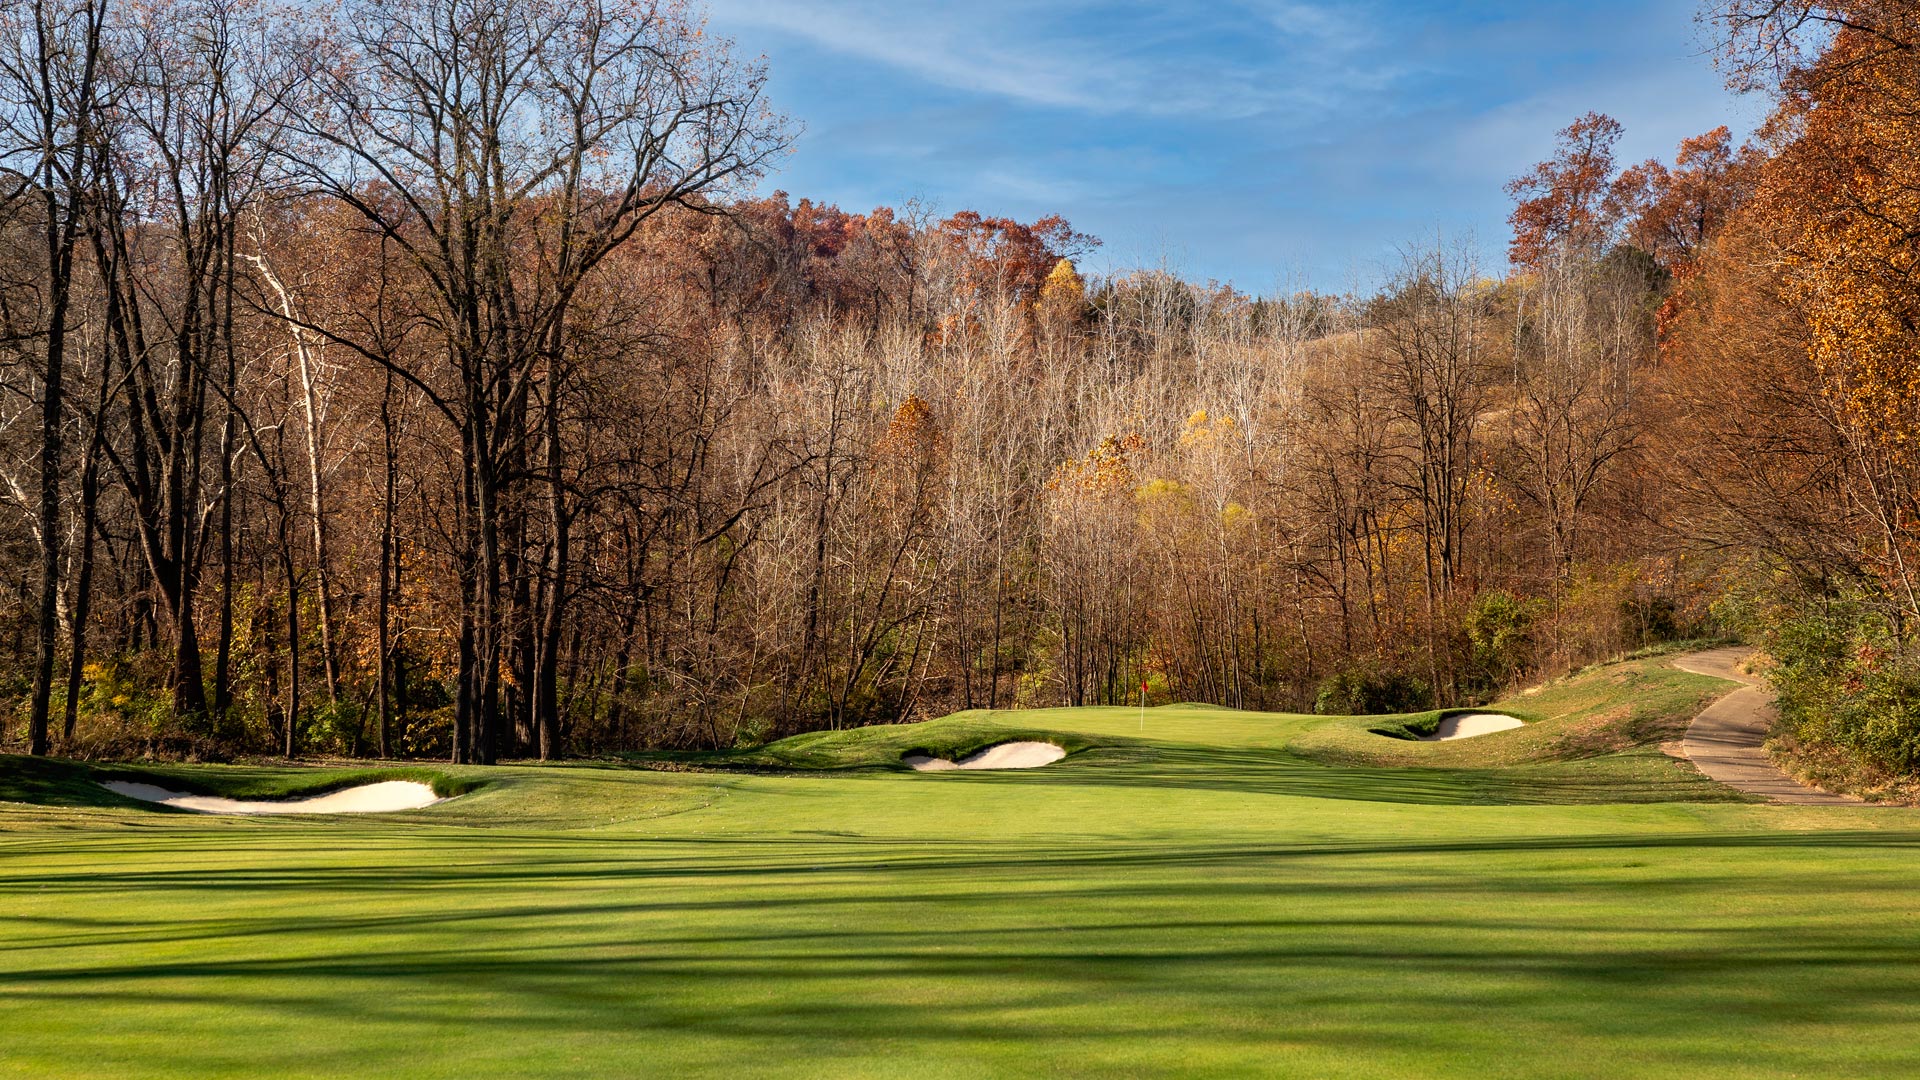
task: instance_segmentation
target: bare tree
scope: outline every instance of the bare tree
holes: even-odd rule
[[[243,0],[180,0],[137,10],[110,27],[110,43],[123,79],[113,150],[114,187],[102,195],[93,252],[107,292],[101,327],[126,375],[119,381],[121,436],[102,449],[132,505],[136,539],[169,618],[174,650],[171,686],[176,714],[196,722],[209,717],[195,609],[210,518],[229,496],[225,467],[209,482],[206,445],[212,403],[221,399],[233,422],[239,277],[236,245],[243,215],[268,188],[267,161],[286,114],[287,94],[300,81],[300,58],[279,46],[273,25]],[[220,439],[223,463],[231,439]]]
[[[1502,479],[1539,510],[1556,573],[1566,575],[1582,552],[1581,535],[1592,499],[1619,460],[1637,446],[1641,429],[1632,409],[1633,366],[1651,351],[1643,333],[1649,294],[1643,279],[1622,272],[1623,268],[1576,252],[1551,261],[1537,274],[1533,348],[1522,351],[1511,417],[1512,434],[1496,459]]]
[[[62,480],[67,464],[64,444],[66,371],[79,246],[92,211],[103,98],[102,59],[106,5],[89,0],[29,0],[0,10],[0,161],[15,170],[12,177],[0,177],[0,205],[32,201],[38,216],[44,281],[39,298],[43,313],[37,325],[40,422],[36,530],[39,550],[38,613],[29,732],[30,753],[40,755],[49,751],[49,714],[57,645],[63,530],[61,526]]]
[[[1466,504],[1476,459],[1477,440],[1489,395],[1491,347],[1491,291],[1469,252],[1439,246],[1407,252],[1400,271],[1370,311],[1374,390],[1398,420],[1405,487],[1413,499],[1420,523],[1428,646],[1435,686],[1444,686],[1439,638],[1465,554]]]
[[[507,564],[522,565],[521,553],[503,549],[502,529],[516,520],[508,506],[539,425],[528,416],[535,390],[566,354],[571,306],[585,279],[650,216],[751,177],[784,146],[780,122],[764,107],[760,69],[738,64],[683,11],[669,5],[545,0],[364,0],[344,5],[323,48],[335,56],[310,105],[296,169],[312,186],[353,208],[412,262],[427,298],[423,316],[438,338],[428,356],[403,361],[355,340],[344,341],[414,385],[460,435],[462,476],[460,672],[454,755],[459,761],[494,761],[501,736],[500,667],[509,634]]]

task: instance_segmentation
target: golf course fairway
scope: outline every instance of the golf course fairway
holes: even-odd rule
[[[1658,745],[1730,684],[1647,659],[1596,671],[1495,708],[1530,721],[1525,728],[1439,744],[1374,734],[1380,721],[1174,707],[1111,709],[965,714],[927,724],[814,735],[739,754],[485,769],[350,770],[162,765],[136,770],[0,758],[0,1076],[121,1077],[923,1076],[1840,1077],[1920,1075],[1920,811],[1757,805],[1660,754]],[[267,799],[386,777],[430,780],[448,800],[419,811],[351,816],[222,817],[160,808],[115,796],[96,781],[134,775],[173,790]],[[899,761],[908,752],[944,757],[1019,739],[1057,742],[1069,756],[1043,769],[918,774]]]

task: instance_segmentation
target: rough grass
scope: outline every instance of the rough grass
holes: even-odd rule
[[[1165,708],[1067,711],[955,717],[935,725],[819,736],[754,757],[665,772],[613,762],[443,772],[488,783],[444,804],[402,815],[246,819],[159,812],[103,800],[82,766],[0,760],[0,790],[42,802],[0,806],[1,1075],[79,1077],[865,1076],[1844,1077],[1920,1074],[1920,947],[1911,901],[1920,882],[1920,811],[1610,799],[1613,764],[1646,748],[1546,760],[1481,741],[1385,745],[1388,752],[1483,745],[1484,759],[1453,765],[1342,764],[1301,752],[1334,727],[1364,736],[1364,721]],[[1021,772],[914,774],[896,767],[904,749],[961,753],[1015,732],[1078,747],[1058,765]],[[1541,725],[1611,716],[1627,695],[1665,684],[1652,677],[1542,691]],[[1688,798],[1699,789],[1679,775],[1648,774],[1645,793]],[[183,768],[171,778],[233,785],[249,771]]]
[[[1303,733],[1292,748],[1308,759],[1332,765],[1493,771],[1497,775],[1574,783],[1569,791],[1592,792],[1609,801],[1739,801],[1747,798],[1705,778],[1690,763],[1662,754],[1660,743],[1680,737],[1693,716],[1730,687],[1723,680],[1679,671],[1660,656],[1592,668],[1482,709],[1526,720],[1524,727],[1474,738],[1433,743],[1409,741],[1405,735],[1430,733],[1448,710],[1395,718],[1337,718]]]
[[[1801,742],[1790,733],[1782,732],[1768,741],[1767,748],[1775,763],[1800,783],[1829,792],[1856,795],[1871,803],[1910,806],[1920,805],[1920,777],[1894,772],[1874,763],[1863,761],[1839,747]]]
[[[1302,753],[1330,763],[1442,767],[1449,766],[1497,767],[1592,758],[1659,744],[1683,734],[1692,717],[1730,687],[1725,681],[1678,670],[1660,659],[1642,659],[1591,669],[1482,709],[1437,711],[1400,718],[1342,718],[1315,728],[1295,744]],[[1525,727],[1464,740],[1421,744],[1378,734],[1398,726],[1410,734],[1431,734],[1442,716],[1461,711],[1501,713],[1526,721]]]

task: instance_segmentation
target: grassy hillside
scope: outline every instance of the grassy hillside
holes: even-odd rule
[[[1115,710],[963,715],[920,726],[808,736],[745,755],[432,772],[444,783],[486,782],[426,811],[380,817],[223,819],[126,805],[94,788],[84,765],[0,762],[0,810],[1,1075],[56,1076],[1173,1075],[1730,1077],[1903,1075],[1920,1069],[1920,947],[1910,897],[1920,894],[1920,811],[1749,806],[1647,755],[1672,718],[1713,687],[1648,663],[1601,671],[1501,706],[1537,718],[1535,726],[1457,744],[1404,743],[1365,733],[1375,722],[1170,708]],[[906,749],[955,754],[1012,736],[1054,738],[1073,753],[1033,772],[913,774],[897,764]],[[168,781],[223,793],[291,793],[340,779],[329,770],[171,767]]]
[[[1722,680],[1678,671],[1661,658],[1649,658],[1595,668],[1483,709],[1522,718],[1527,727],[1473,739],[1434,743],[1412,741],[1412,734],[1431,731],[1444,711],[1389,717],[1330,717],[1248,712],[1184,704],[1143,710],[1124,707],[962,713],[924,724],[805,734],[747,752],[641,756],[634,759],[710,768],[901,769],[900,757],[917,751],[953,758],[998,742],[1026,739],[1051,740],[1066,748],[1080,769],[1075,783],[1094,776],[1107,783],[1220,785],[1247,790],[1388,801],[1463,803],[1741,801],[1743,796],[1703,778],[1689,765],[1661,754],[1659,744],[1680,736],[1691,717],[1728,687]]]

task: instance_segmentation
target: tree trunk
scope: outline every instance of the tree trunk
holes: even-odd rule
[[[109,368],[103,369],[100,398],[92,418],[92,428],[81,476],[81,513],[78,534],[80,549],[74,587],[69,663],[64,712],[63,740],[69,747],[75,740],[80,689],[84,678],[87,627],[90,616],[99,484],[99,461],[103,445]]]
[[[59,525],[62,471],[64,467],[63,436],[63,383],[64,359],[72,243],[70,227],[64,251],[58,248],[60,237],[52,218],[48,221],[49,258],[56,260],[45,357],[39,485],[40,548],[38,622],[36,629],[35,662],[29,725],[29,753],[38,756],[49,753],[49,712],[57,645],[58,598],[61,582],[62,530]],[[54,197],[50,192],[47,202],[50,215]]]
[[[391,370],[386,370],[380,409],[383,438],[384,482],[381,509],[379,567],[377,589],[377,652],[376,671],[377,693],[377,755],[383,759],[389,757],[389,733],[392,726],[392,702],[390,696],[392,650],[390,605],[396,580],[395,567],[394,506],[397,482],[397,468],[392,400],[394,381]]]
[[[283,526],[281,533],[280,554],[281,568],[285,579],[287,604],[286,627],[288,650],[288,671],[284,737],[284,756],[290,759],[296,754],[300,709],[300,644],[298,580],[291,555],[291,538]]]

